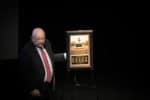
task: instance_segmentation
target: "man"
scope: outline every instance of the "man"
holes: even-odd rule
[[[53,69],[54,65],[53,63],[56,61],[63,61],[66,56],[66,53],[64,53],[54,54],[52,51],[51,45],[49,41],[46,38],[44,30],[41,28],[38,27],[33,29],[32,34],[31,41],[28,42],[24,47],[21,52],[20,58],[21,68],[22,72],[21,72],[23,76],[24,92],[28,98],[33,99],[38,99],[51,100],[55,98],[53,98],[53,94],[55,87],[55,86],[54,67]]]

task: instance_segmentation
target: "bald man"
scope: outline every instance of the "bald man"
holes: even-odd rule
[[[33,29],[31,39],[24,47],[21,52],[20,59],[22,73],[24,85],[24,92],[28,100],[29,99],[35,99],[54,100],[54,95],[53,95],[55,88],[55,83],[54,66],[54,62],[57,61],[64,61],[66,58],[66,53],[64,53],[54,54],[52,50],[50,42],[46,39],[45,31],[42,28],[38,27]]]

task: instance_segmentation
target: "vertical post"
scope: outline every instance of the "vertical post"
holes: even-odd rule
[[[79,80],[78,80],[76,71],[74,71],[74,80],[75,86],[80,86]]]

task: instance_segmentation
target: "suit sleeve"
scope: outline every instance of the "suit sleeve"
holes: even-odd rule
[[[54,58],[56,62],[62,62],[66,60],[64,53],[56,53],[58,54],[54,54]]]
[[[31,92],[35,87],[36,89],[36,84],[32,79],[32,75],[33,77],[32,73],[32,69],[31,65],[32,67],[31,58],[29,54],[24,48],[21,52],[20,56],[19,60],[20,58],[20,70],[22,78],[21,81],[22,79],[23,91],[28,94],[30,93],[28,92]]]

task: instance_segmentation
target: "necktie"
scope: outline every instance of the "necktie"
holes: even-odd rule
[[[46,54],[42,48],[39,50],[41,50],[41,54],[46,68],[47,80],[47,82],[50,82],[52,78],[51,71],[50,70],[50,66],[48,62],[48,60]]]

